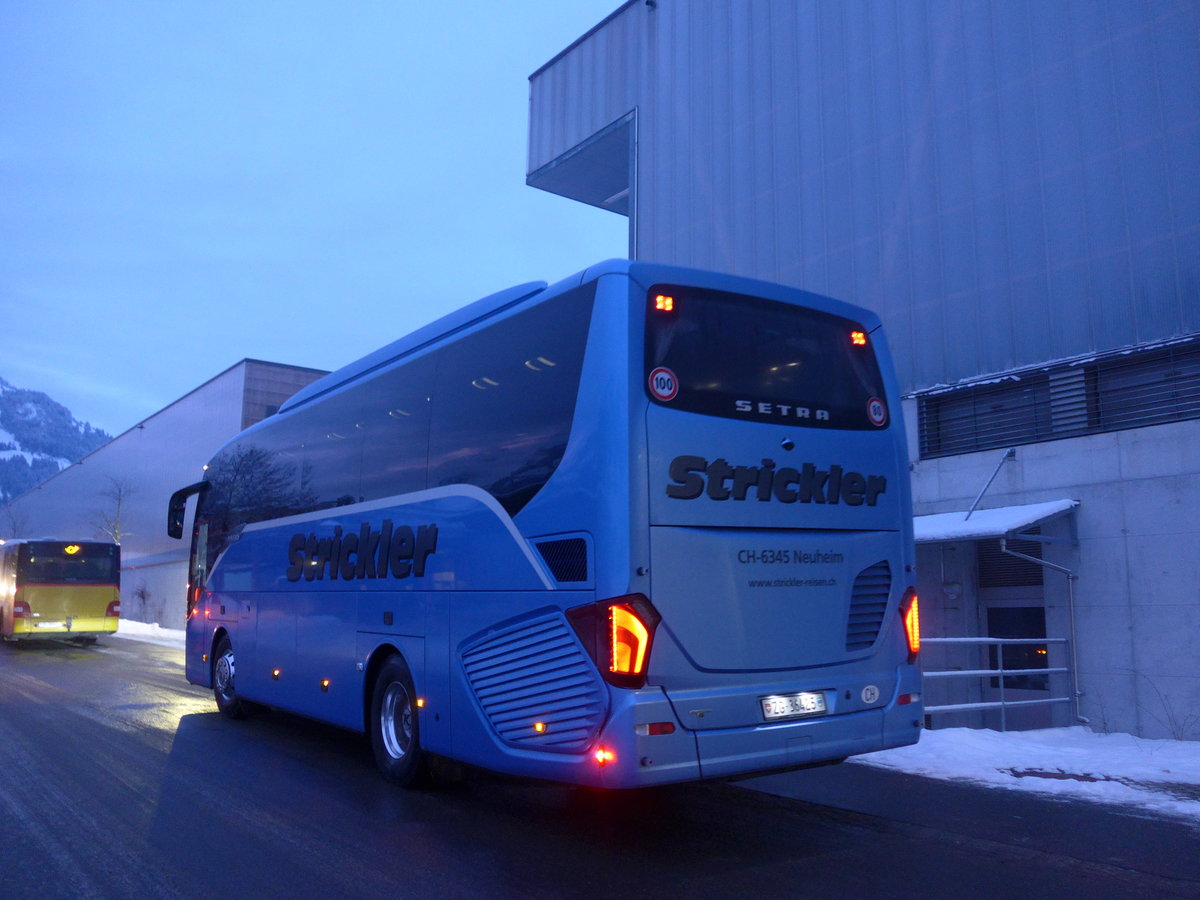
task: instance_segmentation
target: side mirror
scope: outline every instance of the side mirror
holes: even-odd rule
[[[206,481],[201,481],[180,489],[172,494],[169,501],[168,510],[167,532],[170,537],[177,539],[182,538],[186,506],[189,497],[203,492],[209,489],[210,483]]]

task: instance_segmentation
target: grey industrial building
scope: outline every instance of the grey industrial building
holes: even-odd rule
[[[205,464],[222,444],[243,429],[274,413],[289,396],[324,375],[326,371],[246,359],[232,366],[7,505],[0,526],[0,536],[26,537],[49,536],[80,539],[118,537],[122,548],[122,616],[175,629],[183,629],[188,557],[187,544],[166,535],[167,502],[174,491],[201,478]]]
[[[927,679],[926,699],[935,705],[993,701],[1003,685],[1009,700],[1066,696],[1069,702],[1013,709],[1007,725],[1069,724],[1080,714],[1096,728],[1156,737],[1200,738],[1200,92],[1200,6],[1190,0],[1104,3],[1087,0],[636,0],[627,3],[532,75],[527,182],[543,189],[629,217],[630,256],[785,282],[872,308],[883,318],[906,395],[925,635],[1048,638],[1001,650],[1008,667],[1078,668],[1078,710],[1062,675]],[[945,644],[927,648],[927,667],[971,670],[998,662],[977,647]],[[997,724],[990,712],[946,713],[935,724]]]

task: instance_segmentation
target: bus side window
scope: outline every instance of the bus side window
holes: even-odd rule
[[[439,352],[429,447],[429,487],[463,483],[475,485],[494,495],[513,516],[544,486],[561,461],[571,429],[592,309],[595,283],[580,287],[459,340]]]

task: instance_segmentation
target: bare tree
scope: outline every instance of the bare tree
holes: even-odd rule
[[[108,487],[100,492],[100,496],[107,501],[103,507],[94,512],[92,522],[98,533],[107,537],[119,545],[124,537],[128,537],[132,533],[123,529],[122,520],[124,507],[136,490],[129,478],[108,476]]]
[[[0,512],[0,537],[17,538],[26,535],[29,527],[28,514],[8,503]]]

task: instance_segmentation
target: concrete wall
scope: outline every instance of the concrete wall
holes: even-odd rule
[[[1079,574],[1075,585],[1079,670],[1083,713],[1098,729],[1134,732],[1142,736],[1200,738],[1200,425],[1193,421],[1018,447],[1016,459],[1005,464],[984,499],[986,508],[1068,498],[1081,502],[1073,517],[1077,544],[1047,544],[1044,557]],[[912,473],[918,514],[966,510],[1005,452],[996,450],[914,463]],[[970,609],[949,602],[941,588],[941,561],[969,556],[958,544],[922,548],[921,573],[932,633],[971,634]],[[1068,635],[1065,581],[1053,572],[1046,572],[1047,623],[1050,634]],[[951,562],[952,580],[971,586],[969,567]],[[1050,535],[1069,540],[1074,536],[1063,522]]]

